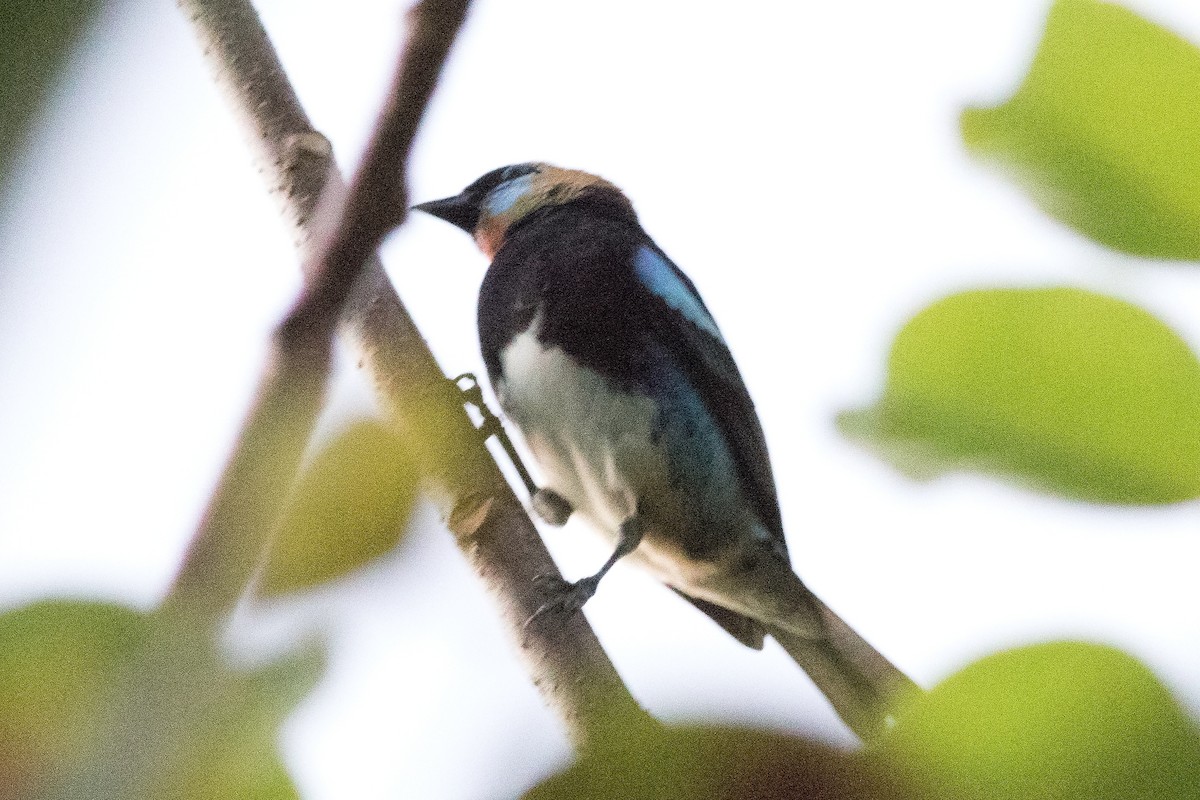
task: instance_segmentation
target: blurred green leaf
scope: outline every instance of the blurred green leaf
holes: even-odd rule
[[[40,107],[71,46],[90,21],[99,4],[96,0],[5,0],[0,20],[0,187],[4,184],[12,159],[23,140],[31,119]]]
[[[215,797],[291,800],[298,796],[278,759],[276,741],[282,720],[311,688],[321,670],[321,658],[313,651],[255,670],[234,669],[216,648],[210,626],[136,612],[113,605],[57,601],[36,604],[0,615],[0,797],[43,798],[118,797],[130,800],[206,800]]]
[[[1043,210],[1095,240],[1117,250],[1145,256],[1178,259],[1200,259],[1200,64],[1200,50],[1171,32],[1115,5],[1089,0],[1059,0],[1052,7],[1043,38],[1026,79],[1010,100],[995,108],[964,110],[961,120],[962,136],[971,153],[1006,167]]]
[[[526,800],[612,800],[793,800],[885,800],[904,796],[860,757],[792,736],[763,731],[709,726],[690,726],[628,732],[623,741],[610,741],[581,757],[574,765],[525,794]]]
[[[361,421],[344,430],[319,454],[301,476],[272,544],[260,583],[261,591],[270,595],[299,590],[337,578],[394,549],[404,531],[416,498],[417,476],[406,455],[401,439],[389,428],[378,421]]]
[[[86,763],[69,769],[58,797],[92,796],[146,799],[201,800],[219,797],[252,798],[256,800],[293,800],[298,796],[278,757],[277,739],[284,720],[311,690],[323,668],[323,659],[315,649],[296,654],[255,670],[232,667],[204,625],[188,624],[186,620],[151,617],[152,635],[136,658],[131,660],[111,696],[102,736],[95,738]]]
[[[923,310],[904,327],[893,344],[883,396],[872,408],[842,413],[838,421],[843,433],[870,445],[904,471],[920,479],[960,467],[990,472],[1070,497],[1109,503],[1149,504],[1180,501],[1200,495],[1200,362],[1175,333],[1148,313],[1122,301],[1074,288],[973,291],[951,296]]]
[[[1200,793],[1200,731],[1148,669],[1127,655],[1107,647],[1078,643],[1053,643],[1024,648],[987,657],[943,682],[900,713],[900,722],[885,742],[881,756],[914,779],[928,800],[1192,800]]]
[[[53,768],[79,747],[89,721],[99,713],[105,693],[122,667],[144,642],[146,629],[138,613],[116,605],[57,602],[43,602],[0,614],[0,797],[24,796]]]

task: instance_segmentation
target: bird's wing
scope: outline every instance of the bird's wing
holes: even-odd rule
[[[773,476],[763,432],[752,401],[732,356],[714,320],[691,281],[647,236],[634,255],[634,274],[650,298],[649,323],[657,339],[667,347],[692,382],[707,409],[720,428],[738,469],[741,485],[762,523],[786,551],[781,519]]]

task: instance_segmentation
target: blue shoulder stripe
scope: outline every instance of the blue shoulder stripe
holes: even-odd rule
[[[652,248],[643,245],[639,247],[635,255],[634,264],[635,271],[644,286],[695,325],[720,340],[724,340],[715,322],[696,293],[684,280],[673,265]]]

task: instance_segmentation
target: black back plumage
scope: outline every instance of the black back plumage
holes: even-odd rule
[[[654,380],[646,354],[651,343],[666,349],[693,386],[721,430],[738,469],[737,481],[761,522],[773,536],[781,553],[786,551],[774,481],[762,429],[747,390],[730,352],[723,341],[701,328],[647,288],[634,272],[634,256],[644,246],[659,254],[691,292],[698,295],[689,279],[672,263],[643,230],[629,206],[601,190],[568,203],[543,207],[521,219],[509,230],[486,275],[480,293],[478,316],[482,351],[493,386],[502,386],[500,355],[506,345],[542,312],[539,338],[546,346],[557,346],[581,364],[606,377],[618,390],[648,394]]]

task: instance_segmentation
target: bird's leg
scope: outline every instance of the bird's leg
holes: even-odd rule
[[[613,553],[595,574],[572,583],[566,581],[558,575],[542,575],[535,579],[540,586],[555,596],[538,608],[526,623],[527,624],[548,611],[560,610],[568,614],[578,611],[595,593],[600,581],[616,562],[636,549],[643,536],[644,526],[640,516],[635,514],[624,521],[620,527],[617,545]]]
[[[509,458],[526,488],[531,495],[537,491],[537,487],[507,434],[499,417],[492,412],[484,399],[481,387],[475,375],[469,372],[461,374],[449,380],[462,396],[465,403],[476,407],[481,416],[481,421],[477,428],[484,440],[495,436]]]
[[[569,502],[553,491],[537,487],[504,428],[500,419],[487,406],[477,379],[473,373],[464,373],[450,380],[462,395],[466,403],[475,406],[481,415],[481,422],[477,429],[485,439],[495,436],[516,470],[530,496],[533,509],[542,520],[550,525],[563,526],[574,511]]]

